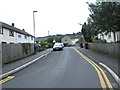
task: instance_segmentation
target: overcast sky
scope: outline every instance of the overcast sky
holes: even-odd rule
[[[36,30],[35,35],[36,33],[36,37],[40,37],[47,36],[48,34],[48,30],[50,35],[63,34],[67,34],[75,32],[75,33],[80,31],[81,30],[81,26],[77,23],[83,23],[88,20],[87,19],[89,15],[88,4],[87,6],[86,2],[94,2],[97,0],[0,0],[0,21],[11,25],[11,23],[15,23],[15,27],[22,29],[24,28],[26,32],[27,32],[33,35],[33,11],[35,10],[39,11],[35,13]]]

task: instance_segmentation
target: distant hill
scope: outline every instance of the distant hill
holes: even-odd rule
[[[36,36],[35,41],[39,41],[37,42],[41,41],[46,40],[46,39],[51,37],[54,38],[63,38],[65,36],[75,36],[73,35],[77,36],[75,35],[79,36],[80,35],[81,37],[82,33],[83,32],[76,32],[78,33],[68,34],[63,34],[65,35],[61,34],[51,35],[43,37],[37,37]]]

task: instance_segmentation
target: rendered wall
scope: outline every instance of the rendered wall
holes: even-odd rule
[[[6,63],[12,62],[13,61],[18,60],[22,58],[26,57],[34,53],[34,44],[25,44],[27,45],[23,44],[1,44],[2,46],[1,51],[2,49],[2,60],[3,64]]]
[[[120,43],[89,43],[88,47],[89,45],[89,49],[98,51],[104,53],[108,54],[113,56],[120,57]]]

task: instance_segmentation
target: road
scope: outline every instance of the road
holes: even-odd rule
[[[102,87],[99,74],[98,75],[98,71],[96,71],[95,67],[94,67],[89,63],[77,52],[73,48],[69,47],[68,48],[64,48],[64,50],[60,51],[54,51],[45,57],[39,60],[33,64],[22,70],[12,75],[12,76],[16,76],[14,78],[10,80],[3,84],[3,88],[102,88]]]

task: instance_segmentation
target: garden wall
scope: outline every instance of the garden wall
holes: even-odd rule
[[[0,52],[1,56],[0,54],[0,59],[2,59],[2,63],[5,64],[3,63],[8,63],[14,61],[28,56],[34,53],[34,44],[0,44],[1,47],[0,48],[1,54]]]
[[[97,51],[108,54],[113,56],[120,57],[120,43],[89,43],[88,47],[89,49]]]

